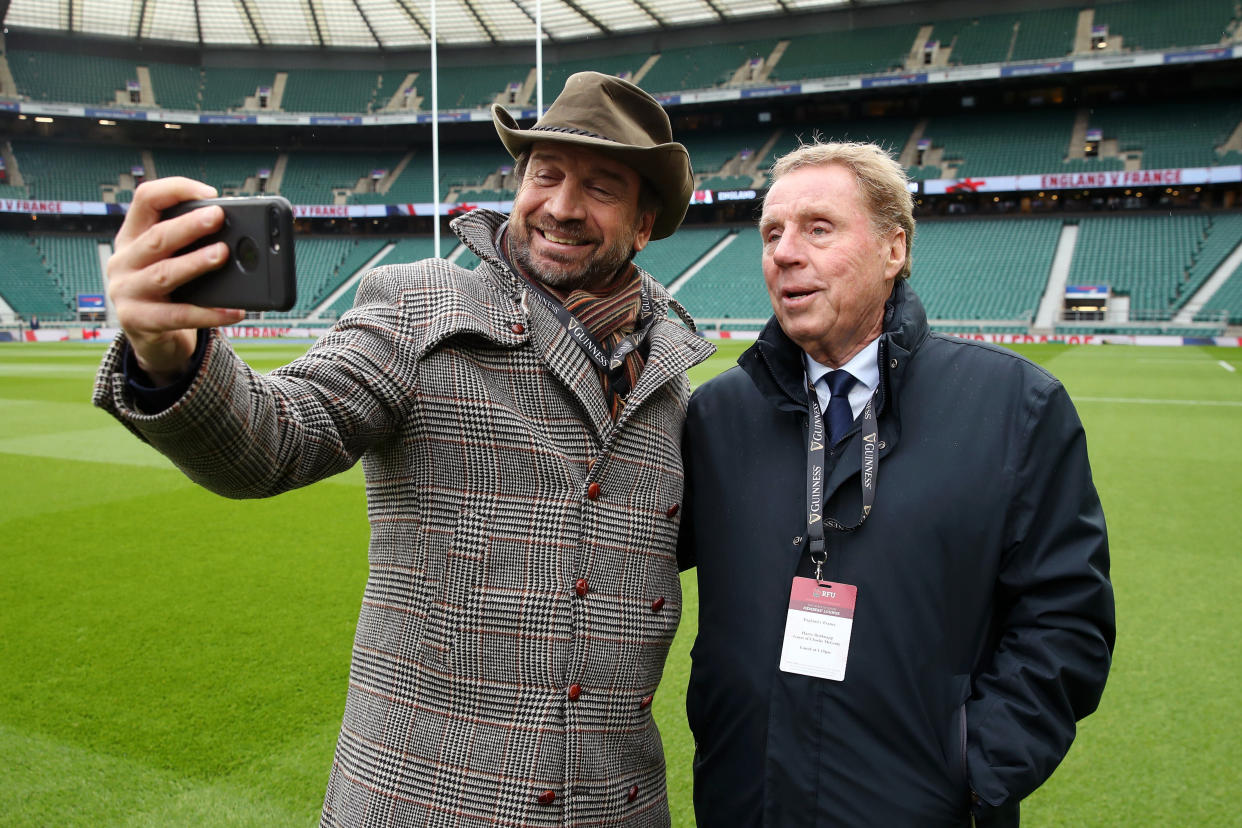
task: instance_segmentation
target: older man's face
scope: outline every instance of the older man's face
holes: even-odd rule
[[[837,164],[800,168],[783,176],[771,187],[765,201],[760,226],[763,244],[762,265],[765,282],[775,314],[784,332],[815,360],[835,368],[842,365],[882,332],[884,306],[907,255],[905,233],[901,228],[877,235],[852,172]]]
[[[509,227],[512,255],[527,272],[556,289],[596,289],[604,286],[632,254],[644,249],[650,237],[655,214],[639,211],[640,177],[632,168],[590,149],[556,142],[537,142],[532,146],[529,160],[511,213]]]

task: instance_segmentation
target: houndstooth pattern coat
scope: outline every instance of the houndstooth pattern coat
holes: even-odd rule
[[[668,294],[644,273],[657,301],[657,317],[644,370],[616,423],[612,421],[596,371],[540,302],[524,302],[520,280],[497,258],[492,239],[505,216],[477,210],[453,222],[455,231],[483,261],[473,273],[440,260],[377,268],[362,280],[353,309],[303,357],[263,378],[235,357],[224,339],[212,333],[200,373],[183,399],[164,412],[147,416],[131,405],[122,373],[123,339],[111,348],[97,378],[94,401],[174,461],[193,480],[228,497],[260,497],[308,484],[364,461],[370,526],[369,573],[354,644],[346,706],[321,818],[322,826],[668,826],[663,749],[649,706],[682,610],[675,546],[683,479],[679,445],[688,391],[685,369],[710,355],[713,346],[664,317]]]

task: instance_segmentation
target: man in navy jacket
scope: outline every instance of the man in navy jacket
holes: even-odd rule
[[[776,314],[735,368],[701,387],[691,399],[684,441],[687,487],[679,555],[684,569],[696,565],[701,606],[686,708],[696,741],[695,806],[699,826],[953,826],[1018,824],[1018,803],[1047,779],[1071,745],[1076,721],[1096,709],[1107,676],[1116,629],[1104,516],[1093,484],[1082,425],[1063,386],[1044,369],[1004,349],[930,333],[922,305],[907,283],[914,224],[904,171],[881,150],[865,143],[805,145],[776,164],[760,223],[763,275]]]

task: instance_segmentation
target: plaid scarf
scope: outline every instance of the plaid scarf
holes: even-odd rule
[[[641,278],[634,264],[630,261],[608,282],[601,293],[581,289],[565,292],[540,282],[539,286],[556,299],[582,323],[606,352],[611,353],[623,338],[634,331],[641,302]],[[645,363],[646,344],[625,356],[624,367],[630,389],[634,389]],[[504,252],[506,260],[525,280],[536,283],[535,279],[512,260],[508,253],[508,237],[506,232],[498,249]],[[619,394],[609,393],[610,412],[613,419],[617,419],[626,401]],[[606,393],[609,391],[605,373],[596,366],[596,372]]]

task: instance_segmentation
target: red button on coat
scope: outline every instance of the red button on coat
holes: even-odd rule
[[[633,785],[629,790],[627,796],[627,801],[632,802],[637,798],[639,790],[638,785]]]
[[[640,708],[645,708],[651,705],[653,700],[653,695],[646,695],[641,699],[640,704]]]
[[[520,323],[515,323],[511,325],[511,331],[515,334],[519,335],[524,333],[525,329],[524,325]]]
[[[581,693],[582,687],[576,683],[570,685],[567,690],[567,694],[570,700],[574,701],[578,699]]]
[[[654,600],[651,604],[651,611],[654,613],[659,613],[665,605],[665,597],[661,597]]]
[[[589,587],[588,581],[584,578],[580,578],[575,583],[574,590],[579,597],[583,597],[587,594]]]
[[[679,503],[675,503],[666,510],[666,518],[672,518],[677,514],[679,510]]]
[[[588,485],[587,494],[588,498],[592,500],[596,500],[599,498],[601,491],[601,485],[597,482],[593,482]]]
[[[542,805],[549,805],[553,803],[556,797],[554,790],[546,790],[537,797],[537,801]]]

